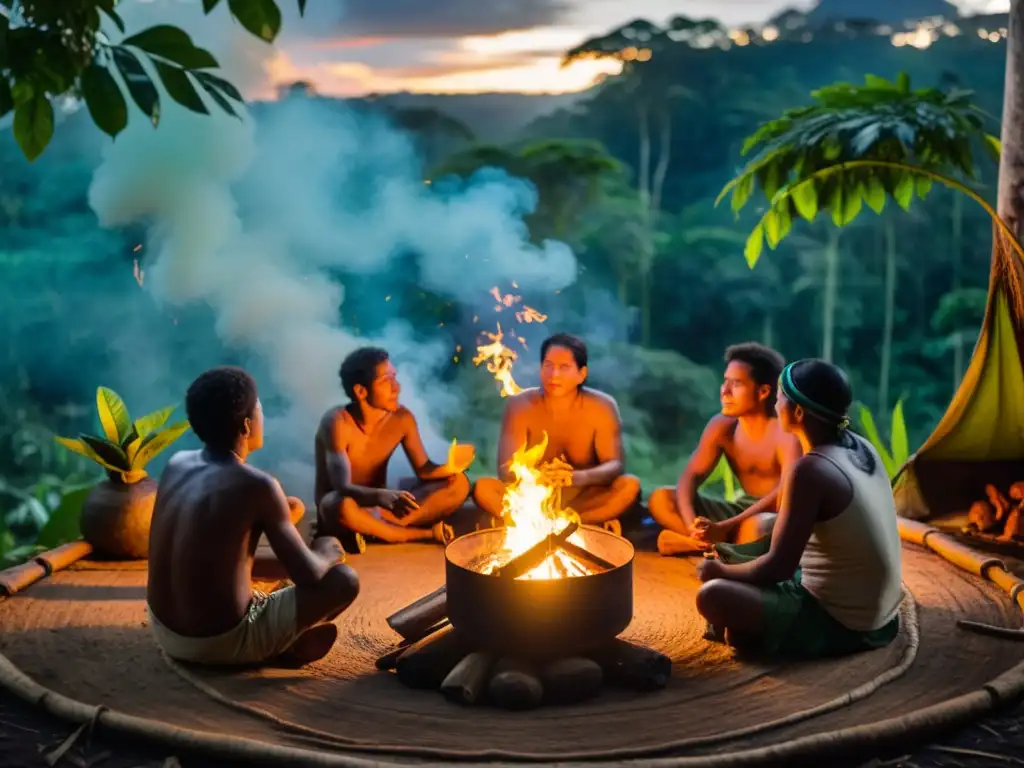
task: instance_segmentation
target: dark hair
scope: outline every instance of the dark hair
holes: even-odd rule
[[[547,338],[542,344],[540,352],[541,361],[543,362],[550,348],[554,346],[562,347],[570,351],[578,368],[586,367],[588,363],[588,352],[586,344],[580,337],[566,333],[557,333]]]
[[[252,376],[242,368],[231,366],[224,366],[207,370],[193,381],[186,393],[186,410],[191,429],[204,444],[216,450],[226,451],[234,448],[238,439],[243,433],[245,420],[252,417],[257,403],[258,395],[256,383]]]
[[[390,359],[387,351],[378,347],[362,347],[353,351],[343,360],[339,372],[342,386],[346,394],[352,401],[356,400],[354,389],[356,385],[361,385],[369,390],[376,376],[376,367]]]
[[[725,363],[738,362],[745,364],[750,368],[751,376],[758,386],[766,385],[771,388],[769,396],[764,403],[766,411],[769,415],[774,412],[777,396],[778,380],[785,365],[785,359],[780,353],[771,348],[756,342],[746,342],[727,347],[724,357]]]
[[[852,387],[845,372],[837,366],[820,359],[806,359],[795,362],[789,369],[792,382],[803,396],[822,408],[814,409],[804,406],[805,412],[819,425],[826,439],[852,451],[854,464],[860,469],[870,474],[874,472],[877,464],[875,456],[864,440],[854,435],[847,429],[848,423],[847,412],[853,401]]]

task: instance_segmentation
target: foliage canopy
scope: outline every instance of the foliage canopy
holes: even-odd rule
[[[742,146],[744,156],[758,148],[758,153],[720,193],[717,203],[730,193],[732,209],[739,213],[759,188],[770,204],[746,242],[745,257],[752,268],[760,257],[765,241],[773,250],[787,235],[797,217],[812,222],[822,210],[829,213],[835,226],[842,227],[854,221],[864,205],[881,214],[889,197],[907,211],[915,196],[923,200],[936,180],[978,197],[948,173],[971,181],[976,178],[975,150],[980,145],[998,159],[999,139],[984,130],[983,112],[971,102],[972,92],[954,89],[947,92],[937,88],[912,89],[909,76],[902,72],[895,82],[868,74],[862,87],[842,82],[813,91],[814,104],[786,111],[781,118],[763,124]]]
[[[116,0],[0,0],[0,118],[13,111],[13,133],[24,155],[31,162],[40,156],[49,144],[55,131],[54,99],[83,99],[94,124],[114,139],[129,124],[126,93],[155,127],[160,123],[161,99],[147,64],[172,100],[195,113],[210,114],[200,89],[224,112],[237,117],[234,105],[245,102],[236,87],[212,72],[220,67],[212,53],[194,44],[187,32],[170,25],[155,25],[113,44],[101,27],[105,17],[123,34],[126,26],[116,11]],[[274,0],[226,0],[230,14],[248,31],[268,43],[275,39],[281,27],[281,12]],[[221,0],[202,0],[203,12],[208,14],[221,4]],[[306,0],[297,0],[300,13],[304,13]]]

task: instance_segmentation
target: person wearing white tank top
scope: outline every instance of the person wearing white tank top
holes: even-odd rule
[[[697,608],[715,632],[740,649],[755,649],[772,654],[812,658],[844,655],[886,646],[898,635],[902,596],[901,547],[890,480],[878,455],[868,442],[850,432],[847,412],[853,399],[848,379],[840,368],[821,360],[805,359],[786,366],[780,379],[776,409],[782,427],[799,439],[804,453],[782,482],[780,510],[768,553],[759,555],[738,545],[716,544],[714,556],[697,566],[703,585],[697,595]]]

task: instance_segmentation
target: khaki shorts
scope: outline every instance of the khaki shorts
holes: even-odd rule
[[[218,636],[201,638],[181,636],[164,627],[147,606],[151,628],[158,645],[171,657],[180,661],[211,665],[231,665],[263,662],[278,656],[290,647],[300,634],[297,628],[297,599],[295,587],[289,586],[269,594],[255,590],[246,616],[232,629]]]

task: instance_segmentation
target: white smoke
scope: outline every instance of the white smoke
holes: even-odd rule
[[[442,459],[446,440],[437,433],[438,417],[455,404],[433,375],[451,353],[441,343],[424,345],[400,319],[392,319],[378,339],[361,338],[339,324],[343,290],[328,274],[332,267],[383,274],[397,255],[416,251],[424,287],[475,303],[491,285],[515,280],[523,287],[561,288],[575,279],[576,261],[566,246],[549,242],[541,249],[529,244],[522,218],[534,204],[532,188],[496,174],[445,196],[424,185],[410,140],[377,119],[356,114],[341,105],[297,100],[275,106],[259,126],[248,113],[240,120],[226,115],[208,101],[210,116],[195,115],[173,103],[162,90],[161,121],[156,129],[132,106],[129,126],[107,149],[90,188],[89,201],[103,225],[115,227],[141,221],[150,223],[146,285],[163,304],[205,303],[215,311],[217,335],[228,344],[251,352],[265,363],[289,411],[277,418],[268,413],[267,442],[294,459],[291,467],[278,467],[282,480],[312,488],[309,463],[316,420],[327,407],[343,399],[336,372],[342,358],[358,346],[376,342],[392,351],[403,382],[403,401],[416,413],[428,448],[435,460]],[[142,2],[118,5],[130,33],[156,23],[176,23],[217,56],[226,76],[243,85],[258,82],[273,50],[234,25],[223,6],[205,18],[197,2]]]

